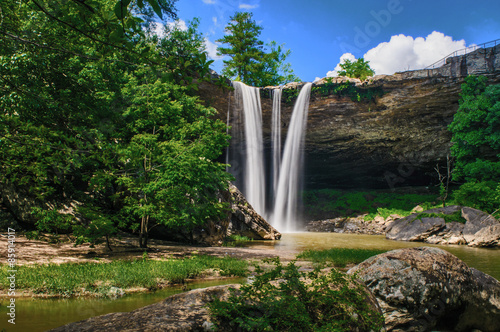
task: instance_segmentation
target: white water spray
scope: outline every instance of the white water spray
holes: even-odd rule
[[[242,191],[257,213],[263,216],[265,215],[265,177],[263,157],[262,120],[262,115],[259,88],[250,87],[240,82],[233,82],[236,95],[241,96],[243,103],[245,142],[244,175],[244,187]]]
[[[271,138],[272,146],[272,163],[273,175],[272,179],[273,187],[273,200],[276,196],[279,176],[279,170],[281,166],[281,104],[282,88],[278,89],[274,89],[273,92],[272,124]]]
[[[303,87],[295,104],[290,122],[281,165],[274,209],[271,220],[272,225],[281,232],[291,232],[299,230],[297,223],[298,203],[298,198],[300,183],[300,177],[303,163],[301,151],[303,149],[310,94],[312,83],[306,83]]]

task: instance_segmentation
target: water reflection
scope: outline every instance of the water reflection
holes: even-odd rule
[[[128,295],[115,300],[107,299],[42,299],[20,298],[16,299],[16,324],[13,325],[7,322],[7,310],[6,306],[9,299],[5,298],[0,299],[0,332],[3,328],[8,332],[23,332],[28,331],[33,332],[44,331],[70,323],[88,318],[113,312],[126,312],[161,301],[167,297],[184,291],[179,287],[173,287],[153,293],[140,293]],[[240,278],[236,279],[207,281],[187,284],[189,288],[193,289],[233,283],[239,283],[244,282],[245,278]]]

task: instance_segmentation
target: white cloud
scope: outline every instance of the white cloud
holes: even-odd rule
[[[188,29],[187,25],[185,21],[181,19],[178,20],[174,22],[170,22],[166,24],[171,28],[173,28],[177,26],[180,30],[185,31],[189,30]]]
[[[239,9],[243,9],[248,10],[257,8],[259,5],[257,4],[253,5],[241,3],[239,6]]]
[[[217,53],[217,47],[219,46],[218,43],[211,42],[208,38],[205,38],[205,45],[209,58],[213,60],[218,60],[222,59],[222,56],[218,56]]]
[[[395,72],[408,70],[421,69],[426,67],[455,51],[466,47],[465,40],[454,41],[451,36],[446,36],[440,32],[434,31],[425,38],[419,37],[415,38],[401,34],[391,37],[390,41],[382,43],[367,52],[364,56],[365,60],[370,62],[371,68],[375,70],[376,74],[394,74]]]
[[[455,40],[451,37],[447,36],[440,32],[434,31],[425,38],[421,37],[414,38],[403,34],[392,36],[389,42],[385,42],[381,43],[364,54],[364,59],[369,62],[370,67],[375,71],[375,74],[393,74],[401,71],[422,69],[447,56],[455,51],[466,48],[465,40]],[[339,64],[332,71],[328,71],[326,77],[336,77],[341,69],[340,64],[346,59],[356,61],[355,57],[350,53],[344,53],[340,58]]]
[[[350,53],[344,53],[340,58],[339,62],[337,65],[334,70],[330,71],[327,72],[326,76],[329,77],[334,77],[338,76],[338,73],[341,69],[340,64],[344,62],[346,60],[355,61],[356,59],[354,55]]]
[[[216,0],[201,0],[204,2],[202,3],[209,4],[215,4],[216,2]]]

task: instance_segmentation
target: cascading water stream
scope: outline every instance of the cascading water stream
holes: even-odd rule
[[[313,83],[306,83],[303,87],[293,109],[283,153],[281,145],[281,101],[282,89],[273,90],[273,103],[271,131],[272,185],[271,190],[267,192],[272,193],[272,197],[266,201],[266,190],[265,184],[266,174],[264,167],[264,154],[262,124],[262,114],[259,89],[248,86],[240,82],[232,82],[235,89],[235,100],[232,114],[228,114],[228,122],[231,126],[231,145],[227,152],[226,161],[231,165],[229,169],[236,179],[235,183],[246,197],[248,201],[261,216],[268,217],[273,226],[281,232],[290,232],[299,230],[298,221],[298,197],[301,186],[301,174],[303,162],[302,152],[303,148],[311,87]],[[266,202],[273,202],[266,212]]]
[[[301,172],[303,164],[302,152],[304,143],[310,94],[312,83],[306,83],[303,87],[295,104],[289,126],[280,170],[274,209],[271,219],[271,224],[277,229],[282,232],[292,232],[300,229],[297,222],[298,204],[298,197],[301,180]]]
[[[273,200],[276,196],[279,176],[279,172],[281,165],[281,103],[282,89],[273,89],[273,97],[272,120],[271,140],[272,144],[272,163],[273,175],[272,179],[273,187]]]
[[[235,107],[239,111],[243,111],[243,119],[240,119],[240,127],[241,127],[241,120],[244,120],[244,135],[245,139],[244,154],[242,163],[244,168],[244,172],[236,171],[243,174],[244,178],[244,188],[240,188],[257,213],[263,216],[265,215],[265,176],[263,151],[262,124],[262,115],[259,88],[250,87],[240,82],[233,82],[236,96],[241,98],[242,102],[242,107]],[[239,136],[242,128],[237,128]],[[241,118],[241,113],[234,117]],[[233,174],[236,178],[239,174]],[[243,151],[237,151],[239,154]]]

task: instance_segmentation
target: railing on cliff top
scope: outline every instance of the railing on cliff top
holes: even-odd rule
[[[484,48],[495,47],[500,44],[500,39],[497,39],[492,41],[476,45],[473,45],[456,51],[452,53],[437,61],[429,66],[428,66],[423,69],[434,69],[442,66],[447,63],[447,59],[450,58],[462,55],[465,55],[478,49]]]

